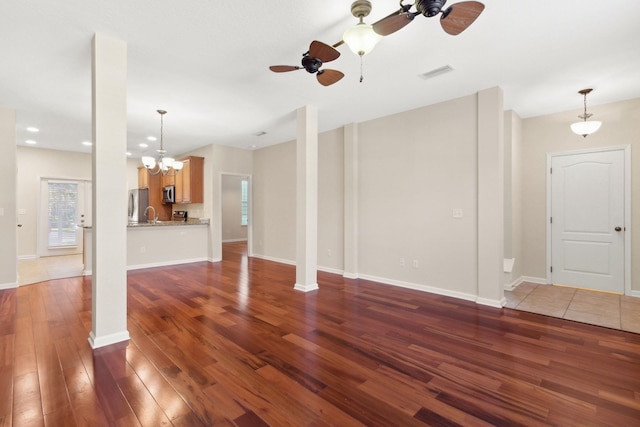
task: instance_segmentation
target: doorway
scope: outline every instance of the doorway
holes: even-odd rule
[[[220,220],[222,243],[239,242],[246,242],[249,255],[251,257],[251,236],[252,232],[251,209],[251,179],[250,175],[227,173],[221,173],[221,211]]]
[[[41,181],[41,187],[38,228],[38,255],[42,257],[78,254],[83,253],[83,226],[90,226],[92,213],[91,208],[92,189],[90,181],[76,180],[68,180],[44,178]]]
[[[630,160],[628,147],[614,147],[573,152],[549,154],[547,160],[548,165],[547,206],[548,219],[547,228],[547,281],[550,283],[623,294],[630,294],[630,244],[631,240],[630,203]]]

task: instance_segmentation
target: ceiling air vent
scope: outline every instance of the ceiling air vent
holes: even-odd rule
[[[445,66],[440,67],[426,72],[418,75],[421,79],[426,80],[433,78],[446,73],[450,72],[454,70],[454,68],[449,65],[445,65]]]

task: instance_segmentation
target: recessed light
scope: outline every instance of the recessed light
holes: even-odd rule
[[[157,141],[157,138],[153,136],[148,136],[147,139],[149,141]]]
[[[92,142],[88,141],[84,141],[83,140],[82,145],[87,146],[91,146],[93,145]]]
[[[130,152],[126,152],[126,156],[130,156],[133,154]]]
[[[35,133],[39,132],[39,129],[35,127],[27,127],[26,130],[30,132]]]
[[[149,145],[145,143],[141,143],[140,142],[139,147],[143,148],[147,148],[148,146]]]
[[[27,144],[34,145],[38,143],[34,140],[26,140],[25,143]]]
[[[249,147],[252,149],[258,148],[257,147],[257,145],[253,144]]]

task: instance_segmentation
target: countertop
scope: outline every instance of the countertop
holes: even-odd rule
[[[209,225],[209,219],[190,218],[185,221],[178,221],[170,220],[166,221],[146,222],[129,222],[127,226],[130,227],[151,227],[174,226],[179,226],[202,225]]]
[[[205,225],[209,225],[211,220],[207,219],[191,218],[186,221],[175,221],[171,220],[167,221],[158,221],[154,223],[144,222],[129,222],[127,225],[128,228],[145,228],[152,227],[175,226],[182,226]],[[88,229],[92,229],[92,226],[83,226],[82,228]]]

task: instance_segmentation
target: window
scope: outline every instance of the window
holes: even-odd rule
[[[248,226],[248,181],[245,177],[241,181],[241,226]]]
[[[76,246],[78,245],[78,235],[76,227],[77,214],[78,210],[78,183],[72,182],[57,182],[49,181],[48,185],[47,234],[48,238],[47,243],[49,248],[62,248]]]

